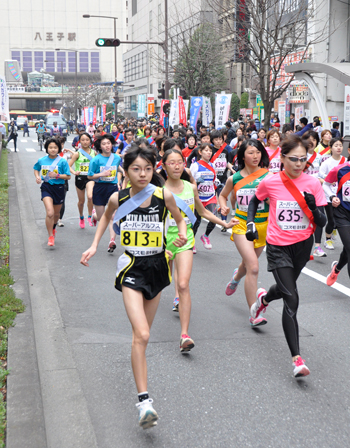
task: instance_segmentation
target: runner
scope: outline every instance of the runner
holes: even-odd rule
[[[49,237],[48,240],[48,246],[55,246],[56,225],[60,215],[60,210],[64,201],[65,195],[65,189],[64,187],[65,181],[70,179],[70,173],[69,166],[66,160],[58,155],[61,150],[61,145],[57,138],[48,138],[44,145],[47,155],[39,159],[34,166],[34,173],[37,184],[41,184],[41,197],[46,210],[46,217],[45,222]]]
[[[330,171],[335,167],[342,164],[346,161],[346,157],[342,156],[343,147],[342,138],[335,138],[331,139],[329,145],[331,156],[327,158],[323,163],[322,161],[319,171],[319,179],[322,185],[324,180]],[[324,243],[324,247],[330,250],[334,250],[334,244],[332,239],[335,239],[335,226],[333,214],[334,209],[330,200],[329,196],[326,196],[327,202],[325,209],[327,217],[327,224],[325,229],[326,239]],[[331,187],[333,195],[337,195],[337,183]]]
[[[175,298],[173,304],[173,311],[179,311],[181,327],[180,352],[189,352],[194,346],[194,342],[188,335],[188,329],[190,320],[191,306],[191,299],[189,285],[193,261],[193,249],[195,241],[191,222],[188,216],[182,211],[183,216],[187,225],[187,244],[181,247],[177,247],[172,243],[176,240],[178,233],[178,228],[170,212],[168,216],[167,248],[173,255],[171,259],[175,261]],[[166,151],[163,157],[162,170],[160,174],[166,179],[165,187],[185,202],[193,213],[195,207],[198,214],[215,224],[218,224],[230,228],[239,221],[233,219],[228,223],[221,220],[204,207],[200,200],[196,186],[190,183],[188,174],[184,168],[184,158],[181,152],[177,149],[173,148]]]
[[[244,287],[249,310],[254,303],[257,289],[257,285],[259,270],[259,264],[258,259],[262,252],[266,244],[266,235],[269,207],[266,201],[260,203],[254,220],[259,236],[258,240],[248,241],[246,237],[247,225],[247,214],[250,198],[254,195],[259,184],[268,174],[269,158],[267,153],[261,142],[255,139],[250,139],[242,143],[237,154],[238,165],[241,169],[232,176],[229,177],[224,188],[219,197],[219,203],[223,214],[228,214],[230,209],[227,206],[228,197],[233,195],[235,206],[235,215],[240,223],[232,229],[231,240],[235,242],[236,247],[242,258],[239,267],[234,269],[232,278],[226,287],[225,293],[229,296],[236,292],[238,286],[241,279],[245,276],[245,280]],[[252,327],[263,325],[267,323],[266,319],[260,315],[255,318],[250,317],[249,321]]]
[[[269,171],[273,173],[279,173],[281,164],[280,159],[281,148],[280,145],[281,139],[280,134],[278,130],[273,128],[267,133],[266,138],[267,141],[266,146],[266,150],[268,154],[270,162]]]
[[[350,279],[350,204],[350,148],[348,148],[349,156],[346,163],[340,164],[332,169],[327,175],[323,184],[323,188],[325,192],[330,198],[333,208],[334,218],[336,227],[343,245],[343,249],[340,256],[339,261],[333,261],[331,272],[327,277],[326,283],[329,286],[333,285],[336,281],[340,271],[347,263],[348,267],[348,274]],[[333,192],[332,186],[335,182],[338,186],[336,195],[332,194]]]
[[[96,227],[96,221],[100,221],[110,197],[113,193],[118,191],[118,184],[117,171],[123,172],[120,166],[121,159],[119,155],[112,153],[112,149],[115,142],[114,136],[107,134],[96,139],[95,144],[95,149],[98,154],[92,159],[89,165],[89,169],[87,178],[94,181],[93,194],[92,199],[94,207],[92,211],[92,222]],[[115,233],[113,229],[113,222],[111,221],[109,226],[110,240],[108,248],[108,253],[113,253],[116,247],[115,238]]]
[[[95,184],[93,180],[90,179],[86,176],[88,175],[90,162],[96,155],[95,151],[91,149],[92,139],[89,133],[85,132],[79,135],[79,141],[81,148],[75,153],[73,155],[69,163],[71,174],[75,175],[75,183],[78,199],[78,209],[80,218],[79,220],[80,228],[84,229],[85,227],[84,209],[85,199],[85,191],[87,197],[88,219],[89,226],[93,226],[92,219],[91,220],[93,205],[92,199],[93,189]]]
[[[165,252],[166,245],[165,224],[168,209],[174,218],[179,231],[178,237],[173,243],[176,248],[186,245],[187,241],[186,234],[187,230],[186,225],[176,204],[173,195],[166,189],[151,186],[161,184],[161,180],[154,170],[156,159],[154,150],[139,147],[130,150],[125,156],[124,163],[125,170],[132,186],[112,195],[98,227],[91,247],[83,253],[80,262],[87,267],[89,259],[95,254],[100,240],[115,212],[119,208],[115,218],[120,221],[121,244],[125,249],[125,253],[118,259],[118,269],[115,285],[116,289],[122,291],[125,308],[132,327],[133,336],[131,354],[132,367],[138,394],[139,401],[136,405],[139,412],[139,424],[144,430],[157,424],[158,416],[152,405],[153,401],[149,396],[147,390],[147,365],[145,352],[148,344],[150,329],[156,313],[160,298],[161,291],[172,282],[168,262],[168,256]],[[133,197],[133,202],[128,200]],[[137,200],[141,194],[141,199]]]
[[[332,138],[332,135],[330,130],[323,130],[321,133],[321,141],[315,149],[315,151],[321,155],[322,157],[321,163],[322,163],[330,157],[331,157],[331,152],[329,144]]]
[[[210,143],[210,134],[207,132],[203,132],[200,134],[199,141],[199,145],[195,147],[192,151],[188,157],[187,155],[187,160],[186,167],[189,168],[190,168],[191,164],[197,161],[198,157],[198,149],[200,144],[206,143]]]
[[[284,169],[278,174],[265,178],[259,185],[256,192],[249,204],[247,219],[247,239],[251,241],[258,237],[254,220],[260,201],[270,198],[270,210],[267,231],[267,251],[268,271],[272,272],[276,282],[268,291],[262,288],[258,289],[256,302],[251,308],[251,315],[254,320],[260,315],[273,300],[283,298],[284,304],[282,319],[283,330],[292,356],[295,377],[307,376],[310,372],[300,354],[297,314],[299,299],[296,283],[301,271],[309,260],[313,244],[313,233],[316,225],[324,226],[326,222],[326,216],[317,208],[326,204],[324,193],[318,180],[303,173],[307,160],[307,148],[303,143],[300,137],[293,135],[288,137],[282,142],[281,159]]]

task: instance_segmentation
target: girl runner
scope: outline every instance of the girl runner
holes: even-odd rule
[[[95,149],[98,154],[92,159],[89,165],[88,179],[94,181],[92,201],[94,207],[92,211],[92,222],[96,227],[96,222],[100,220],[110,197],[113,193],[118,191],[118,184],[117,171],[123,172],[119,165],[120,165],[121,159],[119,155],[112,153],[113,145],[115,144],[115,140],[113,136],[109,134],[97,138],[95,142]],[[110,240],[107,251],[112,254],[116,247],[115,238],[115,233],[113,229],[113,222],[111,221],[109,226]]]
[[[145,354],[149,338],[150,329],[156,313],[162,290],[171,283],[171,277],[168,262],[168,257],[165,253],[166,244],[165,225],[168,209],[172,215],[179,230],[178,236],[173,243],[176,248],[186,245],[187,241],[186,233],[187,229],[185,223],[170,191],[158,187],[139,205],[128,211],[126,216],[120,216],[121,245],[126,249],[119,259],[115,288],[122,292],[126,312],[131,323],[133,336],[131,354],[132,367],[137,388],[139,401],[136,405],[139,412],[139,425],[145,429],[156,425],[158,416],[152,405],[153,400],[149,398],[147,390],[147,366]],[[128,151],[124,159],[124,167],[132,187],[113,193],[98,227],[91,247],[82,254],[81,261],[83,265],[88,266],[88,261],[96,252],[98,244],[101,238],[117,209],[128,203],[129,198],[134,198],[150,184],[160,185],[160,180],[154,170],[156,162],[155,152],[151,149],[137,147]]]
[[[193,249],[195,241],[191,222],[184,212],[181,212],[187,225],[187,244],[181,247],[177,247],[172,243],[176,240],[178,233],[178,229],[175,222],[170,212],[168,218],[167,245],[167,250],[173,254],[171,260],[175,260],[175,285],[176,295],[173,305],[173,311],[179,311],[181,327],[180,352],[189,352],[194,346],[194,342],[188,335],[188,329],[190,320],[191,306],[191,299],[189,285],[193,261]],[[166,180],[165,187],[184,201],[185,201],[192,211],[196,208],[197,213],[215,224],[219,224],[228,228],[230,228],[239,221],[233,219],[228,223],[221,220],[203,206],[199,198],[197,189],[195,185],[189,182],[190,179],[184,167],[184,159],[180,150],[174,148],[166,151],[163,157],[162,169],[161,174]]]
[[[266,150],[268,154],[270,162],[269,171],[273,173],[279,173],[281,164],[280,159],[280,155],[281,151],[280,144],[281,140],[279,131],[276,129],[272,129],[267,133],[266,140],[267,138]]]
[[[200,160],[192,164],[190,168],[193,177],[197,184],[199,198],[205,208],[215,215],[216,212],[216,205],[217,201],[215,193],[215,189],[216,173],[213,165],[210,161],[212,154],[212,148],[210,144],[205,143],[200,145],[198,152]],[[205,233],[200,238],[204,246],[208,250],[212,248],[209,238],[209,236],[215,227],[215,224],[209,221],[207,225]],[[197,220],[193,227],[193,233],[195,237],[201,222],[201,217],[196,210],[195,215]],[[193,245],[193,253],[196,254],[196,249]]]
[[[192,134],[187,134],[186,137],[186,141],[187,145],[185,149],[182,152],[183,155],[185,159],[185,163],[186,162],[188,157],[197,146],[196,141],[196,136]]]
[[[327,175],[323,184],[323,188],[325,192],[330,198],[333,207],[334,219],[343,247],[339,260],[333,262],[331,272],[327,277],[326,283],[329,286],[333,285],[336,281],[340,271],[347,263],[348,267],[348,273],[350,279],[350,265],[349,261],[350,257],[350,148],[348,148],[349,156],[346,163],[340,164],[332,169]],[[332,186],[336,182],[338,186],[336,195],[333,194]]]
[[[319,181],[303,172],[306,166],[307,158],[307,148],[303,143],[300,137],[294,135],[286,138],[282,143],[281,160],[284,167],[284,171],[264,179],[259,185],[255,194],[249,204],[247,219],[247,238],[250,242],[259,237],[254,220],[260,201],[270,198],[270,208],[267,232],[267,251],[268,271],[272,272],[276,282],[268,291],[262,288],[258,289],[256,302],[251,308],[251,317],[255,320],[273,300],[283,298],[284,304],[282,319],[283,330],[292,356],[295,377],[307,376],[310,372],[300,354],[297,314],[299,299],[296,283],[301,271],[309,260],[313,244],[313,233],[316,225],[325,226],[326,218],[318,208],[327,204]]]
[[[335,138],[330,140],[329,146],[331,152],[331,156],[327,158],[323,163],[322,161],[319,171],[319,179],[322,185],[324,180],[330,171],[335,167],[344,163],[346,160],[344,156],[342,156],[343,147],[342,138]],[[327,202],[325,209],[327,217],[327,223],[325,231],[326,235],[326,239],[324,243],[324,247],[330,250],[334,250],[334,244],[331,237],[335,238],[333,233],[335,226],[333,215],[333,207],[329,196],[326,196]],[[336,195],[337,191],[337,186],[336,184],[331,187],[332,195]]]
[[[87,177],[89,169],[90,161],[96,156],[96,152],[91,147],[92,140],[90,135],[86,132],[79,135],[79,140],[81,147],[76,153],[74,153],[69,163],[71,174],[75,175],[75,184],[78,197],[78,207],[80,219],[79,222],[80,228],[84,229],[85,227],[84,211],[85,197],[85,191],[87,196],[88,218],[88,222],[90,226],[94,226],[91,220],[93,206],[92,197],[95,182]],[[74,169],[72,168],[74,163]]]
[[[238,165],[241,169],[228,179],[224,188],[219,197],[219,201],[222,213],[227,215],[230,209],[227,206],[227,200],[232,191],[236,209],[235,215],[240,223],[232,229],[231,239],[235,244],[238,251],[242,257],[239,267],[234,270],[231,281],[227,284],[225,292],[228,296],[232,295],[236,291],[241,279],[245,276],[245,283],[244,283],[246,299],[248,304],[249,310],[254,303],[257,289],[257,284],[259,269],[259,264],[258,259],[262,252],[266,244],[266,235],[269,207],[266,201],[260,203],[254,221],[259,234],[259,238],[253,241],[248,241],[245,235],[247,230],[247,214],[250,198],[254,195],[259,184],[268,174],[269,158],[265,149],[261,142],[255,139],[251,139],[242,143],[237,154]],[[250,324],[254,327],[266,324],[267,320],[259,314],[256,318],[250,317]]]
[[[329,144],[332,138],[332,135],[330,130],[323,130],[321,133],[321,141],[315,149],[315,151],[321,155],[322,156],[321,163],[322,163],[330,157],[331,157],[331,152]]]
[[[55,242],[56,229],[56,225],[60,215],[60,210],[64,201],[65,195],[65,189],[64,187],[65,181],[70,179],[70,172],[68,162],[63,158],[59,156],[61,149],[61,145],[57,138],[50,138],[45,141],[44,147],[48,155],[39,159],[34,166],[34,173],[37,184],[41,184],[41,197],[46,210],[46,218],[45,222],[49,237],[48,240],[48,246],[54,246]]]

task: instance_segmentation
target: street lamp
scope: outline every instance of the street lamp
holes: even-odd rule
[[[61,63],[61,67],[62,83],[62,107],[63,109],[64,101],[63,84],[63,61],[52,61],[47,60],[43,61],[46,63],[50,62]]]
[[[74,114],[76,122],[76,124],[78,120],[77,113],[77,58],[78,50],[70,49],[64,49],[56,48],[55,51],[62,51],[60,50],[67,51],[71,51],[75,52],[75,102],[74,100],[75,105],[75,109]]]
[[[116,47],[114,47],[115,70],[115,94],[114,98],[115,112],[115,122],[117,118],[117,106],[118,108],[119,99],[117,87],[117,54]],[[116,21],[118,18],[113,16],[95,15],[84,14],[82,18],[92,18],[90,17],[99,18],[104,18],[113,19],[114,21],[114,36],[115,40],[117,38],[116,33]]]

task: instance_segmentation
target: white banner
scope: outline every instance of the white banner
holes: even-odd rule
[[[208,127],[213,118],[212,115],[211,101],[209,97],[203,97],[202,116],[202,125]]]
[[[350,86],[345,86],[344,106],[344,135],[350,135]]]
[[[188,120],[188,114],[189,100],[187,99],[183,99],[183,102],[185,107],[186,119],[186,123]]]
[[[283,126],[285,124],[286,112],[286,102],[284,101],[279,101],[278,106],[278,116],[280,121],[280,125]]]
[[[222,128],[227,120],[228,120],[231,102],[231,100],[232,94],[216,94],[215,101],[215,128],[218,129]]]
[[[169,116],[169,125],[172,127],[179,124],[179,111],[178,100],[171,100],[171,104]]]
[[[5,77],[0,76],[0,115],[6,117],[2,120],[9,123],[10,121],[9,106],[9,100]]]

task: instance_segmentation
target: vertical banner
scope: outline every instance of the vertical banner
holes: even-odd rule
[[[178,97],[179,113],[179,125],[180,123],[182,124],[186,127],[187,120],[186,119],[186,112],[183,98],[180,96]]]
[[[344,135],[350,135],[350,86],[345,86],[344,108]]]
[[[104,123],[106,120],[106,104],[103,104],[101,108],[101,123]]]
[[[197,134],[197,124],[202,105],[202,97],[191,97],[190,119],[190,126],[194,129],[194,133]]]
[[[155,111],[154,100],[154,95],[152,94],[148,94],[147,97],[147,116],[148,116],[152,115]]]
[[[280,121],[280,125],[283,126],[286,122],[286,102],[284,101],[279,101],[278,108],[278,116]]]
[[[160,125],[164,127],[165,126],[164,121],[165,114],[164,113],[163,108],[165,104],[169,104],[169,100],[164,100],[164,98],[161,102],[160,115],[160,119],[159,121]]]
[[[188,112],[189,100],[185,99],[183,99],[184,107],[185,107],[186,121],[186,126],[187,128]]]
[[[10,121],[9,106],[9,100],[6,82],[5,77],[0,76],[0,116],[1,116],[5,117],[3,121],[8,122]]]
[[[142,94],[138,95],[138,105],[137,114],[138,118],[144,118],[146,113],[146,94]]]
[[[84,123],[86,127],[89,123],[89,109],[88,107],[84,107]]]
[[[217,94],[215,98],[215,129],[219,129],[223,127],[225,122],[228,120],[230,108],[232,94]]]
[[[179,125],[179,103],[177,99],[175,100],[171,100],[171,104],[169,116],[169,124],[173,129],[174,125]]]
[[[93,109],[93,118],[92,122],[93,120],[93,125],[95,125],[97,120],[96,113],[96,106],[94,106]]]
[[[88,126],[92,121],[93,123],[93,107],[89,107],[88,110],[88,124],[87,122]]]
[[[202,120],[203,126],[204,126],[208,127],[213,118],[212,119],[212,114],[211,101],[209,97],[203,97],[203,101]]]

